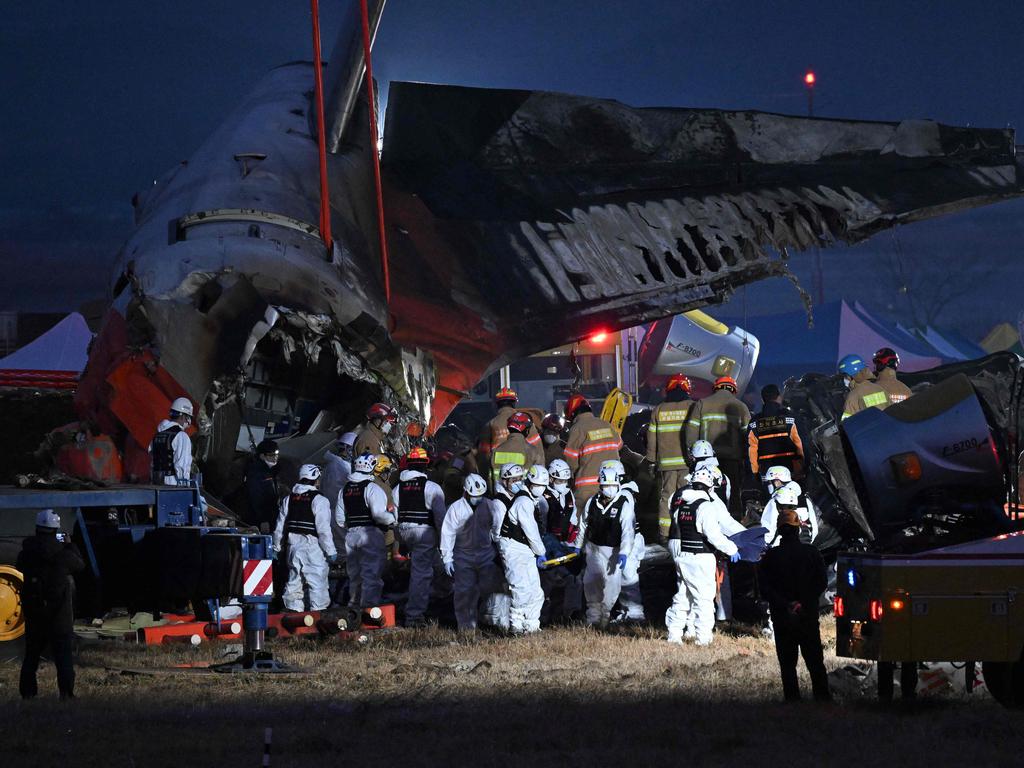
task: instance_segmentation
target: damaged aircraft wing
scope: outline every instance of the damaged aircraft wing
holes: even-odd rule
[[[430,349],[437,363],[439,388],[433,416],[442,415],[487,371],[525,355],[584,337],[598,328],[614,330],[723,300],[739,285],[784,272],[787,251],[861,240],[883,229],[1020,195],[1024,181],[1011,130],[950,127],[929,121],[877,122],[795,117],[758,112],[671,108],[632,108],[614,101],[542,92],[391,83],[383,155],[393,288],[392,336],[399,345]]]

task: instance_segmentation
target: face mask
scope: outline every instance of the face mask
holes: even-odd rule
[[[557,435],[551,434],[544,434],[542,438],[545,445],[549,445],[554,444],[557,439]]]
[[[268,467],[273,467],[277,465],[279,460],[277,456],[264,456],[263,459],[265,463],[266,463]]]
[[[546,486],[530,484],[529,488],[529,492],[534,498],[538,498],[542,497],[545,490]]]
[[[392,426],[392,422],[385,421],[381,426],[381,430],[383,434],[388,434],[391,430]]]
[[[844,376],[844,384],[847,389],[851,388],[853,383],[853,379],[852,378],[848,376]]]
[[[568,483],[564,481],[553,481],[551,486],[553,490],[558,492],[563,493],[567,490]]]
[[[477,507],[483,497],[481,496],[469,496],[467,500],[471,507]]]
[[[618,486],[602,486],[600,489],[601,495],[608,499],[612,499],[618,494],[619,488]]]
[[[523,481],[515,481],[510,484],[509,489],[512,494],[517,493],[523,489]]]

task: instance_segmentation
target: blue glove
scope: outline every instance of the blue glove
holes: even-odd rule
[[[547,559],[546,555],[536,556],[536,562],[538,569],[543,570],[547,568]]]
[[[735,563],[741,560],[741,556],[738,551],[729,556],[729,560],[731,563]]]
[[[326,557],[327,562],[331,565],[335,565],[338,560],[338,554],[333,554]]]
[[[624,570],[628,557],[627,555],[623,554],[618,554],[618,566],[619,570]]]
[[[451,578],[454,577],[455,569],[455,565],[453,561],[444,562],[444,571],[447,576]]]

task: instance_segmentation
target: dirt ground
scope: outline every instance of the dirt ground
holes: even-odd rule
[[[838,696],[835,704],[781,704],[773,646],[759,636],[737,632],[719,634],[710,648],[668,646],[656,630],[636,629],[618,636],[579,628],[548,630],[529,638],[465,637],[444,629],[379,631],[367,646],[331,641],[280,641],[273,649],[306,674],[268,676],[160,673],[176,664],[215,660],[224,648],[209,644],[196,650],[94,644],[81,648],[76,701],[58,702],[52,666],[40,674],[42,697],[23,703],[17,695],[18,664],[0,664],[0,728],[5,766],[259,766],[266,728],[272,728],[272,766],[355,765],[582,765],[623,766],[668,764],[813,766],[858,763],[910,766],[1019,764],[1024,742],[1021,717],[980,696],[951,693],[907,707],[882,707],[869,696]],[[830,669],[844,665],[828,648],[826,661]],[[126,667],[159,674],[126,674]]]

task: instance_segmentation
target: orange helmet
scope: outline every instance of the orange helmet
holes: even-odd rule
[[[510,416],[507,422],[507,426],[510,431],[514,431],[525,434],[533,423],[532,418],[526,413],[519,411]]]
[[[376,418],[380,418],[393,423],[397,418],[397,413],[395,409],[383,403],[374,403],[368,410],[365,417],[368,421]]]
[[[413,447],[408,453],[405,458],[407,464],[424,464],[429,463],[429,455],[425,449],[421,447]]]
[[[714,381],[714,389],[728,389],[735,393],[737,392],[738,388],[737,384],[734,378],[730,376],[721,376]]]
[[[495,394],[495,402],[510,401],[514,404],[518,402],[518,396],[515,391],[508,387],[503,387]]]
[[[668,380],[665,387],[665,392],[667,393],[677,389],[680,389],[689,395],[691,392],[691,384],[690,380],[686,375],[679,373],[672,375]]]
[[[572,421],[581,408],[585,406],[588,411],[591,408],[589,402],[582,394],[574,393],[568,399],[565,408],[565,418],[567,422]]]

